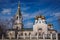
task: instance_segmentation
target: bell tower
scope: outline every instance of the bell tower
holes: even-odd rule
[[[22,30],[23,26],[22,28],[23,25],[22,24],[22,15],[20,9],[20,1],[18,4],[17,14],[16,12],[15,19],[13,29]]]

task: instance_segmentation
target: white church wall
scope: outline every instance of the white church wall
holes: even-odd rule
[[[15,38],[15,31],[7,31],[7,37],[11,38]]]
[[[33,26],[33,30],[34,32],[38,32],[38,29],[41,28],[42,28],[42,33],[43,31],[46,35],[47,33],[47,24],[43,23],[38,23],[34,25]]]

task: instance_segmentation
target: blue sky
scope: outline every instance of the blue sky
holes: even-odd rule
[[[34,21],[34,17],[37,15],[41,15],[40,14],[45,16],[46,18],[47,23],[51,23],[55,26],[53,26],[55,30],[58,30],[56,31],[60,32],[60,26],[58,20],[59,15],[60,17],[60,0],[4,0],[0,0],[0,18],[5,19],[11,19],[16,13],[18,5],[17,7],[18,3],[18,1],[20,1],[20,4],[21,12],[23,16],[24,29],[25,28],[32,28],[33,26]]]

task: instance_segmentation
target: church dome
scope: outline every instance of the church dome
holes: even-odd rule
[[[53,26],[53,24],[48,24],[48,26]]]
[[[41,15],[37,16],[36,15],[35,19],[38,20],[38,18],[45,19],[45,17]]]

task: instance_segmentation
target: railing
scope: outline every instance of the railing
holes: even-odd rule
[[[31,36],[24,36],[26,35],[21,36],[17,35],[17,39],[45,39],[43,40],[48,39],[54,40],[53,39],[59,40],[58,39],[58,34],[56,33],[57,34],[52,35],[54,34],[44,34],[39,36],[39,35],[34,36],[30,35]]]
[[[57,33],[55,34],[45,34],[38,36],[40,35],[28,35],[30,36],[21,35],[23,36],[19,35],[21,36],[17,35],[17,40],[20,39],[38,39],[36,40],[41,39],[46,40],[47,39],[54,40],[58,40],[58,34]],[[4,40],[3,34],[2,36],[2,40]],[[11,40],[12,39],[10,35],[9,39]]]

